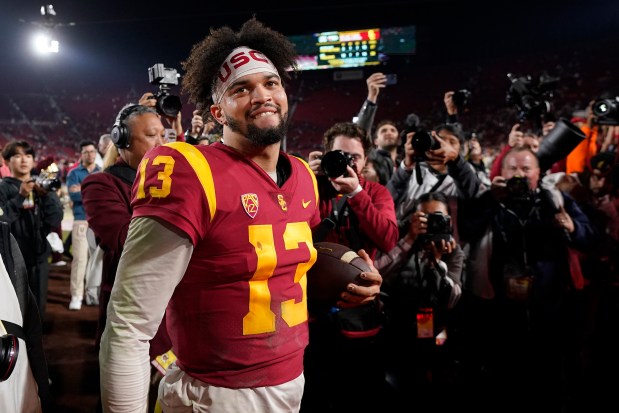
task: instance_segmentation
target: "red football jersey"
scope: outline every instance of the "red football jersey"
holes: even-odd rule
[[[188,267],[167,308],[167,325],[180,368],[192,376],[212,385],[233,388],[256,387],[277,385],[295,378],[302,373],[304,350],[308,341],[306,272],[316,259],[316,251],[313,247],[311,229],[320,223],[318,193],[314,174],[304,161],[281,152],[279,162],[289,164],[290,176],[281,188],[258,165],[220,142],[204,147],[175,142],[154,149],[146,154],[140,166],[133,189],[134,217],[145,216],[158,218],[186,233],[192,240],[194,251]]]

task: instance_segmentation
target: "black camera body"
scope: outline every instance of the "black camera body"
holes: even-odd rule
[[[531,190],[529,185],[529,181],[527,177],[514,176],[506,181],[506,186],[509,198],[513,200],[525,200],[530,198],[531,194]]]
[[[321,167],[326,176],[330,178],[335,178],[346,175],[347,166],[354,167],[354,161],[353,157],[349,154],[341,150],[333,150],[326,153],[322,158],[321,163]]]
[[[544,74],[535,79],[529,75],[518,77],[511,73],[507,73],[510,84],[506,98],[507,103],[516,107],[519,112],[518,116],[521,122],[527,119],[533,120],[541,122],[541,117],[550,111],[550,101],[553,97],[553,93],[557,86],[560,79]]]
[[[619,125],[619,96],[607,99],[599,99],[595,100],[592,106],[592,110],[593,114],[597,117],[597,123],[600,125],[608,125],[615,126]]]
[[[163,64],[158,63],[149,68],[148,67],[149,79],[149,83],[155,85],[159,85],[159,91],[154,96],[156,100],[156,109],[159,114],[169,117],[175,118],[182,108],[180,97],[170,94],[170,85],[178,85],[178,80],[180,76],[175,69],[165,68]]]
[[[452,100],[456,107],[461,110],[468,106],[470,102],[472,94],[469,90],[465,89],[461,89],[457,91],[452,95]]]
[[[419,241],[422,245],[433,241],[437,246],[440,245],[441,240],[445,240],[445,242],[451,242],[453,232],[451,222],[451,218],[449,215],[445,215],[440,212],[433,212],[435,213],[426,214],[427,222],[427,232],[418,236]]]
[[[440,149],[441,146],[439,141],[434,138],[431,133],[421,129],[416,131],[412,138],[411,143],[417,157],[425,158],[425,153],[430,150]]]

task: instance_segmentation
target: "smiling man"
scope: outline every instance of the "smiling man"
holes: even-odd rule
[[[102,403],[105,412],[146,412],[149,373],[148,342],[153,338],[165,312],[168,331],[177,360],[170,366],[159,387],[159,402],[164,411],[255,412],[298,412],[304,387],[303,358],[308,339],[306,273],[317,258],[312,239],[312,227],[320,223],[316,182],[306,163],[279,150],[287,128],[288,102],[281,78],[295,62],[294,47],[287,38],[251,18],[237,33],[226,27],[214,31],[194,47],[185,65],[184,89],[195,103],[212,100],[211,115],[223,128],[223,141],[202,147],[176,141],[145,153],[133,187],[133,214],[114,283],[100,353]],[[349,284],[339,306],[358,306],[375,300],[383,280],[375,270],[363,274],[368,286]]]

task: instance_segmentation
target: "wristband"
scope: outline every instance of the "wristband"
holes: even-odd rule
[[[348,194],[346,194],[347,199],[348,198],[352,198],[362,191],[363,189],[360,184],[359,184],[355,190]]]

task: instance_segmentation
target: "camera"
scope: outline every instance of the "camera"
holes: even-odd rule
[[[52,163],[45,169],[41,170],[40,174],[33,176],[36,184],[40,187],[46,191],[57,191],[61,186],[61,182],[58,176],[59,170],[56,164]]]
[[[607,99],[599,99],[595,100],[592,106],[592,110],[593,114],[597,117],[597,123],[600,125],[610,125],[615,126],[619,125],[619,96]]]
[[[447,242],[451,241],[452,237],[451,217],[449,215],[445,215],[440,212],[435,212],[433,213],[426,214],[427,222],[427,233],[418,235],[418,239],[422,244],[426,244],[432,241],[437,245],[441,240],[445,240]]]
[[[509,198],[513,200],[524,200],[529,198],[531,191],[529,185],[529,181],[527,177],[514,176],[506,181],[506,186]]]
[[[0,320],[0,383],[9,379],[15,367],[19,353],[19,343],[18,338],[15,334],[10,334],[5,330],[9,328]]]
[[[149,79],[149,83],[155,85],[159,85],[159,92],[154,96],[156,100],[156,109],[159,114],[169,117],[175,118],[182,108],[180,97],[170,94],[170,85],[178,85],[178,80],[180,76],[175,69],[165,68],[163,64],[159,63],[148,68]]]
[[[452,100],[454,104],[459,108],[457,109],[463,109],[469,105],[472,93],[469,90],[465,89],[461,89],[457,91],[452,95]]]
[[[354,161],[353,157],[349,154],[341,150],[334,150],[326,153],[322,158],[321,163],[321,167],[324,173],[330,178],[336,178],[345,175],[348,166],[354,167]]]
[[[431,134],[432,133],[420,129],[413,135],[411,143],[417,157],[425,158],[425,153],[430,150],[438,149],[441,147],[440,142],[435,139]]]
[[[511,73],[507,73],[510,84],[506,98],[507,103],[516,107],[519,112],[518,116],[521,122],[527,119],[535,120],[541,123],[541,117],[550,111],[550,101],[553,97],[553,91],[557,86],[560,79],[546,74],[542,74],[536,79],[529,75],[518,77]]]

